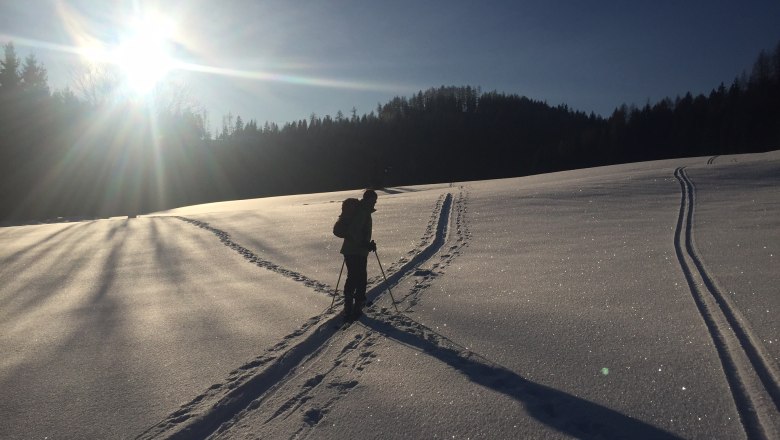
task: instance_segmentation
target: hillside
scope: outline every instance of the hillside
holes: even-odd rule
[[[373,223],[379,258],[398,303],[394,306],[374,256],[369,261],[371,311],[358,322],[343,330],[330,298],[341,268],[339,241],[329,233],[341,200],[359,191],[240,200],[185,207],[135,218],[0,228],[0,344],[1,438],[200,438],[415,438],[776,438],[780,432],[780,345],[778,281],[780,246],[780,151],[761,154],[690,158],[619,165],[509,179],[393,188],[381,192]]]

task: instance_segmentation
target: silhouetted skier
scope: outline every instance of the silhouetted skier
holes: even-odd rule
[[[366,300],[367,272],[367,258],[369,253],[376,250],[376,245],[372,238],[372,215],[378,197],[375,191],[370,189],[365,191],[358,207],[350,223],[340,251],[344,256],[347,269],[347,277],[344,290],[344,320],[349,321],[357,319],[362,313],[362,309]]]

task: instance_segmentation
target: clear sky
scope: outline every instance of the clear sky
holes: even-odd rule
[[[484,91],[514,93],[607,116],[622,103],[642,104],[688,92],[706,93],[723,82],[728,84],[744,70],[749,70],[760,50],[772,50],[780,40],[780,0],[674,0],[636,1],[535,0],[531,1],[335,0],[206,1],[202,0],[139,1],[59,0],[1,1],[0,6],[0,42],[13,41],[21,57],[33,52],[49,71],[50,84],[56,89],[73,82],[76,61],[94,56],[95,47],[113,55],[107,56],[146,82],[173,78],[187,84],[193,98],[209,111],[211,126],[221,125],[222,115],[232,112],[246,120],[285,122],[342,111],[348,115],[354,106],[360,116],[395,96],[409,96],[419,90],[444,85],[480,85]],[[129,39],[150,49],[147,57],[139,56],[131,50],[119,50]],[[149,71],[150,66],[163,66],[165,70]]]

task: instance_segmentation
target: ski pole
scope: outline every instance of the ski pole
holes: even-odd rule
[[[390,294],[393,304],[394,307],[397,313],[400,313],[397,307],[396,302],[393,295],[388,282],[380,260],[378,256],[378,254],[375,249],[374,251],[375,255],[384,279],[387,287],[388,291]]]
[[[332,309],[333,306],[335,302],[335,299],[337,295],[338,288],[343,271],[345,264],[345,258],[342,263],[342,264],[338,279],[333,295],[332,302],[328,310]]]

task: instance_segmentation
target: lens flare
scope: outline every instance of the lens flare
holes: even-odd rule
[[[152,29],[148,32],[139,32],[123,41],[113,51],[111,57],[114,63],[120,68],[127,86],[131,92],[140,95],[144,95],[154,88],[169,73],[174,63],[166,49],[168,43],[164,36]]]

